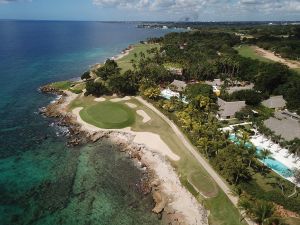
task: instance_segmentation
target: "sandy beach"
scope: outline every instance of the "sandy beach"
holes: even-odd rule
[[[54,103],[60,114],[71,116],[75,122],[80,126],[80,130],[87,133],[91,140],[96,141],[102,138],[108,138],[115,143],[121,146],[125,146],[126,151],[131,155],[138,155],[138,157],[134,157],[135,161],[138,158],[138,165],[146,165],[147,169],[155,175],[151,183],[153,199],[156,203],[155,207],[152,212],[159,213],[163,212],[162,215],[168,223],[175,224],[203,225],[208,224],[208,215],[205,209],[194,197],[194,196],[183,187],[176,172],[168,160],[177,161],[181,158],[172,151],[160,137],[158,134],[147,132],[133,132],[130,127],[119,129],[102,129],[87,123],[81,119],[80,114],[81,108],[79,107],[72,110],[71,114],[67,110],[67,106],[79,95],[69,92],[65,92],[66,95],[61,98],[58,102]],[[152,118],[140,112],[139,115],[143,114],[144,122],[148,121]],[[113,100],[117,102],[130,99],[131,98],[125,97],[126,98]],[[103,99],[97,99],[97,101],[103,101]]]

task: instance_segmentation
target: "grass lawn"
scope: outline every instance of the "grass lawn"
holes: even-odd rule
[[[58,81],[60,82],[55,82],[50,84],[51,87],[63,90],[67,90],[71,87],[72,83],[71,81]]]
[[[134,123],[135,119],[135,114],[130,108],[123,104],[106,101],[106,102],[99,103],[86,107],[82,110],[80,111],[80,115],[82,119],[90,124],[94,125],[100,128],[111,129],[124,128],[129,126]]]
[[[119,66],[122,70],[124,73],[126,70],[133,69],[132,66],[131,60],[138,60],[140,57],[139,53],[142,52],[147,56],[148,55],[147,50],[154,48],[158,48],[161,46],[158,44],[135,44],[133,50],[130,51],[128,55],[124,56],[124,57],[117,61]],[[135,53],[137,54],[137,58],[134,57]]]
[[[243,45],[241,46],[235,47],[235,50],[237,50],[241,56],[254,59],[265,62],[274,63],[274,61],[268,59],[256,53],[254,48],[251,46],[247,45]]]
[[[206,208],[210,209],[209,224],[212,225],[242,225],[248,224],[244,221],[240,221],[241,219],[239,211],[234,207],[232,205],[230,201],[226,195],[225,196],[224,192],[221,192],[215,197],[204,201],[204,206],[205,204]]]

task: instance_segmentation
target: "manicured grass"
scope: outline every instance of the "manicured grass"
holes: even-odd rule
[[[265,62],[274,63],[273,61],[266,58],[262,56],[255,52],[255,49],[251,46],[247,45],[243,45],[241,46],[235,47],[235,50],[237,50],[241,56],[254,59]]]
[[[111,129],[124,128],[129,126],[134,123],[135,119],[135,113],[128,107],[124,105],[119,103],[115,103],[107,101],[108,102],[99,103],[89,106],[80,111],[80,115],[82,119],[90,124],[91,124],[100,128]]]
[[[198,172],[199,173],[195,172],[193,174],[192,172],[188,180],[193,186],[197,187],[197,191],[198,189],[203,195],[212,197],[217,195],[218,194],[218,190],[216,184],[211,180],[206,178],[206,179],[204,178],[205,174]],[[209,184],[201,182],[198,181],[203,181],[203,179],[208,180],[206,181],[210,182]],[[215,188],[211,189],[211,186],[215,186]],[[197,185],[197,186],[195,185],[196,183]]]
[[[65,90],[69,89],[71,87],[72,83],[71,81],[58,81],[60,82],[55,82],[50,84],[50,86],[58,89]]]
[[[209,224],[216,225],[239,225],[246,224],[245,220],[241,221],[241,217],[238,210],[234,207],[232,205],[230,201],[226,195],[222,192],[219,192],[218,196],[215,197],[207,200],[206,199],[204,203],[207,208],[210,209],[209,222]]]
[[[119,66],[122,70],[123,72],[130,69],[133,69],[132,65],[131,60],[139,60],[140,56],[139,53],[142,52],[146,55],[146,58],[149,54],[148,55],[147,50],[154,48],[158,48],[161,46],[158,44],[135,44],[133,50],[131,50],[127,56],[125,56],[119,60],[117,61]],[[137,54],[137,57],[134,57],[135,53]]]

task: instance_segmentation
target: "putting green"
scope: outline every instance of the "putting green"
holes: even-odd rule
[[[88,123],[98,127],[100,128],[111,129],[115,129],[124,128],[129,126],[133,124],[135,120],[135,112],[131,109],[125,105],[121,103],[105,102],[101,102],[103,103],[97,103],[97,104],[86,107],[80,111],[80,115],[83,120]]]

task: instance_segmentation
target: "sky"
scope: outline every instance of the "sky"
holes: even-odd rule
[[[0,0],[0,19],[14,19],[37,20],[75,20],[108,21],[204,21],[247,21],[294,20],[300,21],[300,0]]]

